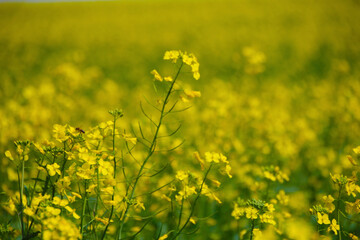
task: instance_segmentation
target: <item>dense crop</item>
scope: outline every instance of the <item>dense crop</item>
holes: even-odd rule
[[[0,4],[0,105],[1,199],[0,235],[2,239],[269,239],[360,239],[360,184],[359,180],[360,148],[360,53],[359,4],[355,1],[292,1],[180,1],[72,3]]]

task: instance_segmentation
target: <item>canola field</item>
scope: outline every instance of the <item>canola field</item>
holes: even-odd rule
[[[0,3],[0,239],[159,239],[215,239],[263,239],[267,240],[360,239],[360,183],[359,178],[360,146],[360,3],[356,0],[298,1],[242,0],[155,1],[24,3]]]

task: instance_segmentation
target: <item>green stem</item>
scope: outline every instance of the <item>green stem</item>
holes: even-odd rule
[[[88,180],[85,180],[85,185],[84,183],[85,190],[83,203],[81,215],[80,231],[80,232],[83,237],[83,225],[85,214],[86,204],[87,198],[87,194],[86,190],[87,186],[87,182],[86,181]]]
[[[146,164],[154,152],[155,150],[157,137],[164,117],[165,112],[165,108],[167,104],[173,88],[176,81],[179,75],[183,65],[183,62],[182,62],[177,72],[164,100],[161,111],[159,119],[159,123],[157,125],[155,133],[147,155],[141,166],[135,179],[135,181],[130,195],[129,202],[133,199],[136,187],[139,179]],[[121,236],[123,227],[130,205],[131,204],[127,204],[123,217],[120,224],[120,228],[117,239],[121,239]]]
[[[117,120],[116,116],[114,116],[113,127],[113,139],[112,143],[113,157],[114,170],[113,174],[113,178],[116,179],[116,162],[115,145],[115,138],[116,120]],[[107,225],[106,226],[102,235],[102,236],[101,240],[103,240],[106,234],[106,232],[109,226],[113,215],[114,209],[114,205],[112,205],[110,214]],[[113,201],[114,201],[115,190],[115,186],[113,186],[112,202]]]
[[[255,225],[255,219],[252,219],[251,225],[250,240],[254,239],[253,238],[253,232]]]
[[[184,198],[182,198],[181,206],[179,216],[177,229],[179,230],[181,222],[182,215],[184,202]]]
[[[342,186],[340,183],[339,188],[339,192],[337,202],[337,219],[339,226],[339,232],[338,239],[341,240],[342,238],[342,231],[340,219],[340,206],[341,196]]]
[[[19,170],[17,171],[18,175],[19,188],[20,192],[20,219],[21,227],[22,239],[26,238],[25,237],[24,227],[23,216],[23,209],[24,211],[23,203],[23,199],[22,201],[23,195],[23,183],[24,165],[24,161],[22,161],[22,173],[21,178],[20,180],[20,175]]]

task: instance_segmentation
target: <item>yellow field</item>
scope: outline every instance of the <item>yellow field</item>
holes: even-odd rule
[[[360,4],[356,0],[284,1],[247,0],[235,1],[145,1],[37,3],[0,3],[0,10],[0,168],[1,186],[0,239],[93,239],[360,239],[360,188],[359,183],[360,141]],[[196,81],[199,63],[200,80]]]

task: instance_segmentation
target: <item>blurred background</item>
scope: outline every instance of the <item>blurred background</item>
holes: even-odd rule
[[[179,121],[183,122],[182,136],[187,140],[184,146],[190,156],[193,151],[220,151],[228,155],[232,162],[234,179],[224,197],[228,203],[227,212],[231,207],[231,203],[238,195],[256,196],[263,186],[255,184],[259,173],[254,166],[277,165],[289,173],[290,180],[285,189],[295,199],[302,199],[301,204],[297,201],[288,210],[303,223],[310,222],[307,212],[320,193],[330,189],[329,172],[351,172],[351,165],[345,158],[359,144],[360,122],[360,41],[360,2],[356,0],[287,1],[253,0],[148,1],[40,2],[0,2],[0,152],[13,147],[13,140],[28,139],[40,142],[51,137],[53,124],[68,124],[86,129],[110,118],[108,110],[115,107],[122,108],[125,114],[123,126],[131,126],[138,118],[142,118],[139,103],[146,97],[155,97],[150,73],[152,69],[167,69],[168,64],[161,59],[166,50],[177,49],[194,53],[200,64],[200,81],[186,81],[195,90],[201,91],[202,97],[193,102],[188,114],[179,115]],[[6,169],[8,161],[2,153],[2,173],[12,181],[16,181]],[[214,226],[214,234],[221,232]]]

